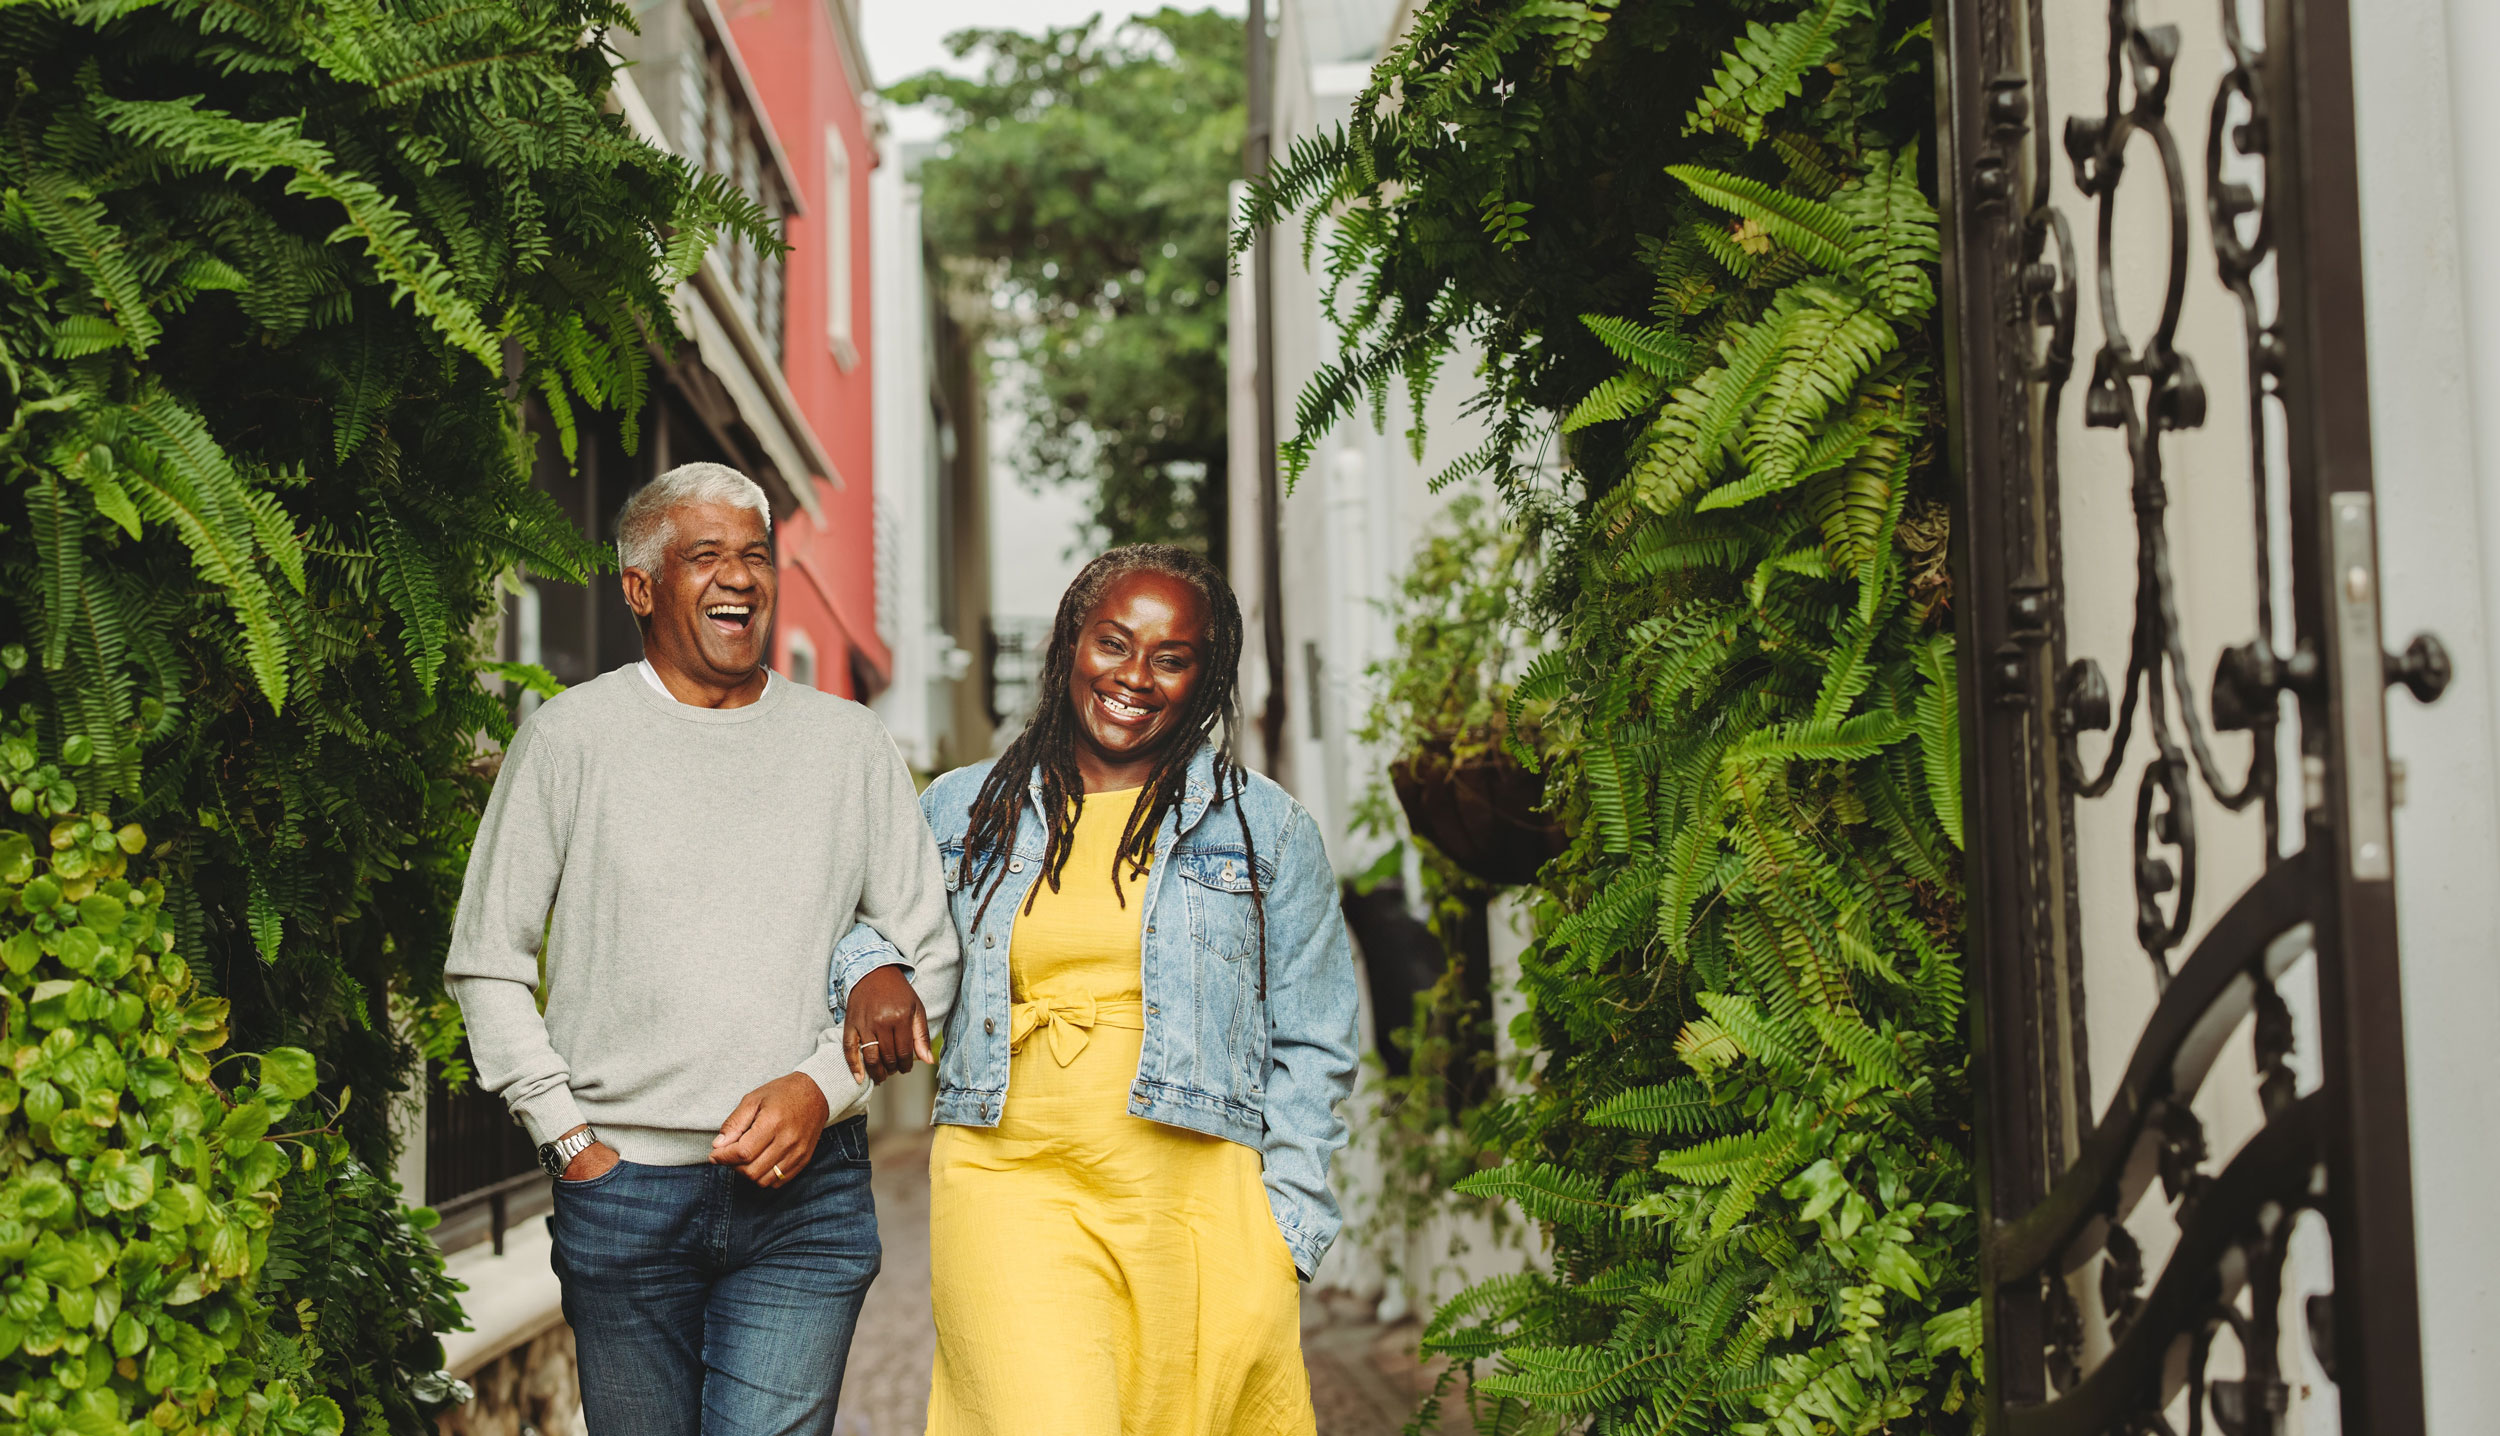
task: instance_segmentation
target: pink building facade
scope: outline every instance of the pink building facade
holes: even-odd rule
[[[809,478],[816,503],[783,522],[780,545],[784,572],[778,639],[781,671],[864,702],[891,681],[894,659],[879,631],[876,546],[870,178],[877,161],[877,125],[868,103],[868,74],[850,0],[723,0],[728,29],[797,185],[799,202],[787,219],[782,372],[799,410],[837,472]]]

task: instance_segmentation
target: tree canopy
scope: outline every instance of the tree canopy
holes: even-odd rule
[[[1226,462],[1226,309],[1228,185],[1240,175],[1246,99],[1241,20],[1215,12],[1166,9],[1110,27],[1100,17],[1036,34],[973,28],[949,36],[949,50],[982,66],[974,79],[930,70],[887,89],[898,104],[933,104],[950,122],[945,145],[921,167],[925,231],[940,254],[999,297],[994,316],[1030,373],[1022,397],[1030,478],[1092,488],[1094,523],[1110,542],[1177,541],[1221,552]]]

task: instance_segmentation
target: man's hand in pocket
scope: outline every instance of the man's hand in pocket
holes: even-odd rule
[[[604,1174],[615,1166],[620,1159],[618,1154],[604,1143],[594,1140],[591,1144],[572,1157],[565,1170],[562,1180],[569,1182],[587,1181]],[[582,1129],[577,1127],[561,1135],[568,1136]]]

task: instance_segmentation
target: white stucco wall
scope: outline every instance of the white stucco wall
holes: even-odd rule
[[[2391,751],[2409,778],[2395,828],[2426,1383],[2432,1436],[2479,1436],[2500,1421],[2500,1231],[2490,1217],[2500,1178],[2500,1068],[2492,1056],[2500,1022],[2500,724],[2492,675],[2500,672],[2500,288],[2500,9],[2490,0],[2370,0],[2356,5],[2355,42],[2374,446],[2381,515],[2384,635],[2392,648],[2425,628],[2444,638],[2458,671],[2442,702],[2426,710],[2398,690],[2389,696]]]

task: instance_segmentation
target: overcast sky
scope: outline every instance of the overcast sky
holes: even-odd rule
[[[1160,5],[1124,3],[1119,0],[861,0],[859,13],[874,80],[881,85],[933,67],[956,67],[943,42],[946,35],[965,28],[1014,28],[1033,33],[1053,25],[1070,25],[1099,12],[1111,21],[1159,9]],[[907,111],[890,111],[896,134],[905,139],[934,138],[940,129],[933,116]],[[1220,0],[1211,7],[1234,14],[1245,13],[1244,0]]]

